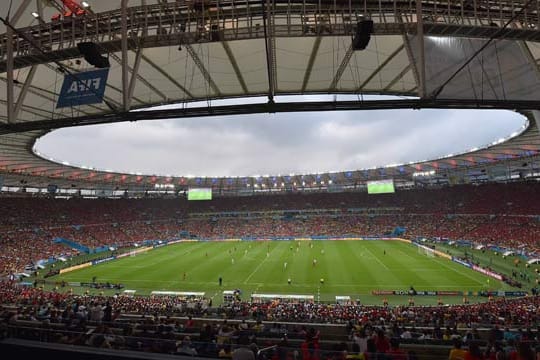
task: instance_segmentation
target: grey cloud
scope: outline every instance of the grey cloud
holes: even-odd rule
[[[392,111],[334,112],[250,115],[233,117],[182,119],[163,121],[149,121],[64,129],[52,132],[39,141],[38,150],[56,159],[98,168],[168,175],[238,176],[348,170],[433,158],[487,144],[518,129],[525,119],[519,115],[508,111],[408,110]]]

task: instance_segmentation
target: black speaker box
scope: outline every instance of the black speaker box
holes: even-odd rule
[[[370,36],[373,31],[373,20],[363,20],[357,23],[356,32],[352,44],[354,50],[364,50],[367,46],[370,40]]]
[[[90,42],[82,42],[77,44],[78,49],[88,63],[98,68],[106,68],[111,66],[107,57],[102,56],[98,48],[97,44]]]

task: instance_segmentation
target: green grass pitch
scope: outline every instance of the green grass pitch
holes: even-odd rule
[[[100,282],[123,283],[126,289],[136,289],[138,295],[148,294],[152,291],[201,291],[220,304],[223,290],[241,289],[243,300],[249,300],[250,293],[314,295],[316,301],[334,301],[336,295],[348,295],[354,300],[359,299],[361,303],[380,304],[382,297],[372,296],[371,290],[408,290],[411,285],[418,290],[454,290],[469,291],[507,289],[505,284],[440,257],[429,257],[419,252],[416,246],[398,241],[261,241],[257,242],[186,242],[158,248],[145,253],[120,259],[56,276],[52,279],[73,282],[90,282],[94,276]],[[416,297],[416,304],[435,304],[437,297]],[[405,296],[393,296],[389,298],[390,303],[403,304],[409,299]],[[444,298],[446,303],[460,303],[462,298]],[[223,280],[222,287],[217,283],[220,276]],[[314,266],[313,259],[318,260]]]

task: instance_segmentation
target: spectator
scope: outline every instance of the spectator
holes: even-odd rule
[[[517,356],[516,360],[535,360],[536,356],[528,341],[520,341],[519,345],[518,346]]]
[[[357,342],[353,342],[352,345],[352,351],[346,355],[346,359],[355,360],[365,360],[366,358],[364,353],[360,351],[360,347]]]
[[[308,335],[304,341],[301,345],[302,355],[302,359],[305,360],[319,360],[319,347],[318,342],[316,342]]]
[[[479,342],[475,340],[469,342],[468,346],[468,350],[465,355],[465,360],[484,360],[484,355],[481,350]]]
[[[449,356],[449,360],[465,360],[466,355],[467,351],[463,350],[462,347],[462,341],[459,339],[454,339],[453,342],[453,347],[450,351]]]
[[[255,355],[250,347],[250,342],[248,337],[246,336],[240,336],[238,339],[238,346],[232,353],[232,359],[235,360],[255,360]]]
[[[398,338],[391,338],[390,341],[390,348],[388,352],[387,353],[392,360],[406,360],[409,358],[408,357],[405,351],[404,351],[399,347],[400,343],[400,339]]]
[[[198,355],[197,351],[193,345],[189,336],[184,336],[183,340],[181,342],[177,343],[177,346],[176,353],[181,355],[196,356]]]
[[[377,351],[377,353],[383,354],[389,351],[390,347],[390,342],[383,329],[379,328],[376,333],[375,340],[376,347]]]
[[[226,341],[221,348],[218,353],[218,357],[221,358],[232,358],[231,347],[230,342],[228,341]]]

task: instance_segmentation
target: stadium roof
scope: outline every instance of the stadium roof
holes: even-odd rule
[[[232,1],[117,1],[94,0],[77,15],[65,16],[61,1],[24,1],[0,5],[8,26],[3,28],[0,47],[0,172],[5,185],[46,187],[51,182],[61,187],[147,189],[159,184],[171,184],[178,187],[209,186],[226,192],[241,189],[319,188],[329,186],[353,186],[369,180],[390,177],[402,182],[412,181],[413,175],[432,177],[431,170],[444,177],[462,175],[472,168],[485,169],[489,167],[495,172],[531,169],[521,160],[536,157],[540,148],[535,121],[530,110],[540,106],[540,82],[537,65],[540,55],[538,1],[447,1],[427,2],[391,1],[343,1],[339,0],[267,1],[238,0]],[[208,178],[166,177],[108,172],[74,167],[42,158],[32,151],[36,139],[54,128],[121,121],[265,112],[408,108],[501,108],[519,110],[529,118],[528,127],[517,137],[471,153],[418,163],[372,169],[353,169],[337,173],[272,176],[261,178]],[[110,63],[103,102],[56,107],[65,75],[72,74],[80,89],[96,92],[80,79],[100,61]],[[359,97],[354,101],[312,102],[274,102],[277,95],[354,94]],[[402,99],[369,101],[362,98],[364,94],[399,95]],[[79,43],[95,43],[98,54],[83,56]],[[268,101],[262,104],[241,103],[243,97],[267,96]],[[213,105],[210,100],[238,98],[238,105]],[[132,111],[165,104],[179,104],[175,109]]]

